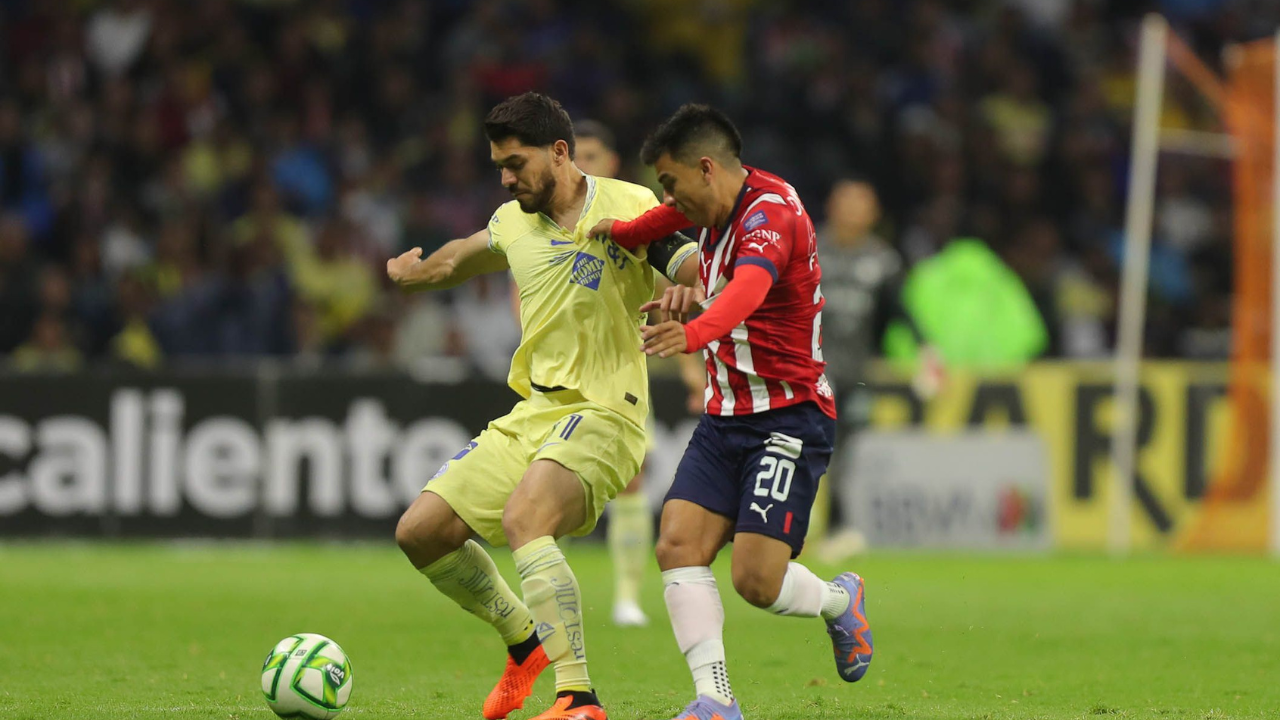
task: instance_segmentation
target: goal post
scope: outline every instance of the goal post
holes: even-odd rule
[[[1159,150],[1160,120],[1164,89],[1167,24],[1160,16],[1153,14],[1144,18],[1141,29],[1137,74],[1137,93],[1132,134],[1132,158],[1129,177],[1115,367],[1112,448],[1115,478],[1109,506],[1108,550],[1121,555],[1130,549],[1136,454],[1140,372],[1156,182],[1156,172]]]
[[[1211,481],[1198,508],[1175,530],[1175,547],[1186,550],[1239,550],[1280,552],[1280,464],[1269,461],[1280,456],[1280,422],[1272,422],[1271,408],[1280,408],[1280,370],[1280,292],[1280,261],[1280,214],[1280,184],[1274,181],[1280,162],[1280,53],[1280,30],[1275,37],[1229,48],[1224,58],[1225,78],[1206,66],[1157,14],[1150,14],[1141,23],[1130,169],[1114,380],[1114,408],[1111,446],[1114,481],[1109,495],[1108,550],[1125,555],[1132,546],[1138,410],[1149,263],[1159,155],[1166,152],[1232,160],[1234,275],[1228,430],[1217,466],[1208,470]],[[1223,133],[1164,129],[1159,125],[1167,71],[1183,77],[1221,116]]]

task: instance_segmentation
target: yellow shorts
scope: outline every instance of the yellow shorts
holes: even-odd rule
[[[534,460],[551,459],[575,473],[584,487],[587,513],[584,524],[571,535],[585,535],[593,530],[607,503],[638,473],[646,450],[646,431],[618,413],[586,400],[573,389],[549,393],[537,393],[516,405],[508,415],[493,421],[464,449],[441,468],[422,490],[438,494],[474,531],[495,547],[508,544],[502,525],[503,512],[508,499]]]

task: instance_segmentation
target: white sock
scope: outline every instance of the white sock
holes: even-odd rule
[[[731,705],[734,697],[727,675],[723,639],[724,611],[715,578],[708,566],[679,568],[663,572],[664,595],[676,640],[681,651],[685,656],[695,683],[695,693],[705,695],[725,705]]]
[[[773,614],[806,617],[822,617],[827,620],[834,619],[847,610],[851,601],[849,594],[844,588],[832,582],[824,581],[803,565],[791,561],[785,574],[778,598],[767,610]]]

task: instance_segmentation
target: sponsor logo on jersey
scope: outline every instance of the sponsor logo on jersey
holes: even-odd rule
[[[768,218],[766,214],[763,210],[759,210],[747,218],[743,223],[743,228],[748,231],[752,231],[768,222]]]
[[[594,290],[598,290],[604,266],[604,260],[584,252],[577,252],[569,282]]]
[[[749,249],[754,249],[758,252],[762,252],[767,245],[779,242],[781,238],[781,234],[775,231],[764,229],[759,229],[751,232],[743,237],[743,247]]]

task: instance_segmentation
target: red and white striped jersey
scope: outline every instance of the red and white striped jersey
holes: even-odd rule
[[[703,307],[711,305],[740,265],[756,265],[769,271],[775,281],[760,307],[724,337],[711,341],[704,350],[708,377],[704,408],[708,414],[725,416],[755,414],[812,400],[830,417],[836,417],[835,399],[825,375],[821,343],[821,318],[824,305],[814,226],[794,188],[776,175],[748,167],[749,174],[725,227],[703,229],[700,236],[700,277],[709,297]]]

